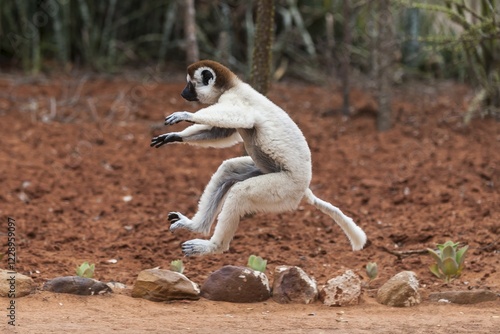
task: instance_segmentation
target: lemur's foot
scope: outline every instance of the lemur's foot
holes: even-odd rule
[[[170,212],[167,217],[169,222],[171,223],[170,230],[172,232],[180,228],[182,228],[192,230],[192,228],[188,225],[191,225],[191,220],[189,219],[185,216],[178,212]]]
[[[198,239],[194,239],[184,242],[182,245],[182,250],[184,255],[188,256],[207,255],[207,254],[222,253],[221,247],[209,240]]]

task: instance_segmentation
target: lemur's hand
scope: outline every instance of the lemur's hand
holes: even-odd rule
[[[181,112],[175,112],[169,116],[166,117],[165,121],[165,125],[172,125],[178,123],[182,121],[190,121],[191,115],[191,113],[183,111],[179,111]]]
[[[161,147],[162,145],[167,144],[173,142],[182,142],[182,137],[181,137],[176,133],[166,133],[153,138],[152,138],[150,146],[152,147],[154,146],[157,148]]]

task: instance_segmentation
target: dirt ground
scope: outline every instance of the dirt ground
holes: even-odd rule
[[[17,271],[32,277],[40,286],[49,278],[74,274],[74,268],[85,260],[96,264],[95,279],[121,282],[131,286],[140,270],[155,267],[168,268],[171,260],[183,258],[186,276],[200,284],[213,271],[225,265],[245,265],[249,255],[256,254],[268,259],[268,276],[272,282],[274,267],[285,264],[300,266],[321,285],[344,269],[352,269],[367,281],[364,267],[367,262],[378,262],[380,277],[369,285],[373,289],[401,270],[413,270],[419,277],[424,303],[410,309],[395,309],[378,305],[366,291],[359,306],[333,309],[318,302],[311,305],[280,305],[273,302],[239,305],[202,300],[194,302],[157,303],[129,298],[130,290],[108,296],[81,297],[40,292],[18,300],[16,329],[19,333],[100,332],[202,332],[379,333],[434,333],[457,332],[494,333],[500,326],[500,301],[468,306],[433,304],[425,299],[430,292],[457,289],[462,290],[484,288],[500,293],[500,209],[500,124],[490,119],[475,119],[466,127],[461,118],[473,91],[464,86],[447,82],[417,83],[395,88],[393,105],[395,128],[382,134],[375,130],[376,103],[369,91],[355,88],[352,93],[353,117],[344,120],[338,112],[342,104],[339,86],[322,87],[293,82],[274,84],[268,97],[286,110],[301,127],[313,152],[313,173],[312,188],[317,195],[339,207],[363,228],[370,239],[364,251],[352,252],[348,240],[330,218],[305,203],[295,212],[279,214],[257,214],[243,219],[227,254],[184,259],[180,247],[181,242],[201,236],[186,231],[170,232],[166,218],[169,210],[194,215],[200,194],[222,160],[243,154],[242,146],[222,150],[173,145],[156,149],[148,147],[152,136],[187,126],[180,123],[167,130],[162,124],[165,116],[179,110],[195,111],[201,106],[183,101],[179,95],[183,87],[183,73],[157,75],[146,71],[113,77],[87,74],[41,76],[36,79],[10,73],[0,75],[0,243],[5,250],[8,216],[16,220]],[[423,250],[450,239],[470,246],[462,276],[446,286],[428,271],[432,259],[426,254],[395,256],[394,251]],[[162,80],[168,75],[177,79]],[[0,299],[3,306],[9,299]]]

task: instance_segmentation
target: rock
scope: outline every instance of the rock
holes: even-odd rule
[[[351,270],[347,270],[343,275],[330,279],[320,292],[319,295],[320,300],[326,305],[331,306],[339,306],[356,305],[359,303],[359,299],[361,292],[361,281],[358,276]]]
[[[379,289],[376,298],[379,303],[390,306],[401,307],[407,307],[417,305],[421,302],[421,297],[418,290],[419,286],[419,283],[415,273],[410,271],[403,271],[394,276]]]
[[[137,298],[143,298],[148,300],[160,302],[160,301],[179,300],[187,299],[192,300],[198,300],[200,291],[198,285],[190,280],[184,275],[180,273],[168,270],[160,269],[148,269],[140,272],[134,285],[131,295]]]
[[[35,291],[35,286],[34,282],[32,278],[19,273],[6,270],[0,269],[0,296],[3,297],[13,298],[22,297],[27,295]]]
[[[201,296],[207,299],[217,301],[222,301],[238,303],[248,303],[266,301],[270,296],[270,289],[268,279],[264,273],[244,267],[230,266],[225,266],[220,269],[212,273],[206,280],[201,289]]]
[[[111,281],[106,283],[113,291],[116,290],[121,290],[129,288],[124,284],[119,282],[118,282]]]
[[[496,301],[498,297],[494,292],[487,290],[473,290],[469,291],[451,291],[431,293],[428,298],[433,301],[446,300],[452,303],[461,304],[474,304],[482,302],[492,301]]]
[[[59,293],[65,293],[79,295],[95,295],[107,293],[111,293],[112,292],[111,288],[104,283],[94,279],[84,277],[76,276],[66,276],[62,277],[58,277],[48,281],[43,285],[43,290],[48,291]]]
[[[317,285],[314,279],[310,278],[301,268],[294,266],[280,266],[275,268],[272,297],[274,301],[284,304],[289,303],[297,303],[308,304],[315,301],[318,295]]]

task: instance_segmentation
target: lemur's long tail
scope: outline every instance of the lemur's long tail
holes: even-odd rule
[[[317,208],[325,214],[329,215],[342,229],[347,236],[351,243],[352,247],[354,251],[362,249],[365,244],[367,239],[366,235],[362,229],[354,223],[352,219],[344,214],[340,209],[327,202],[320,199],[314,195],[310,189],[307,189],[305,195],[306,200]]]

